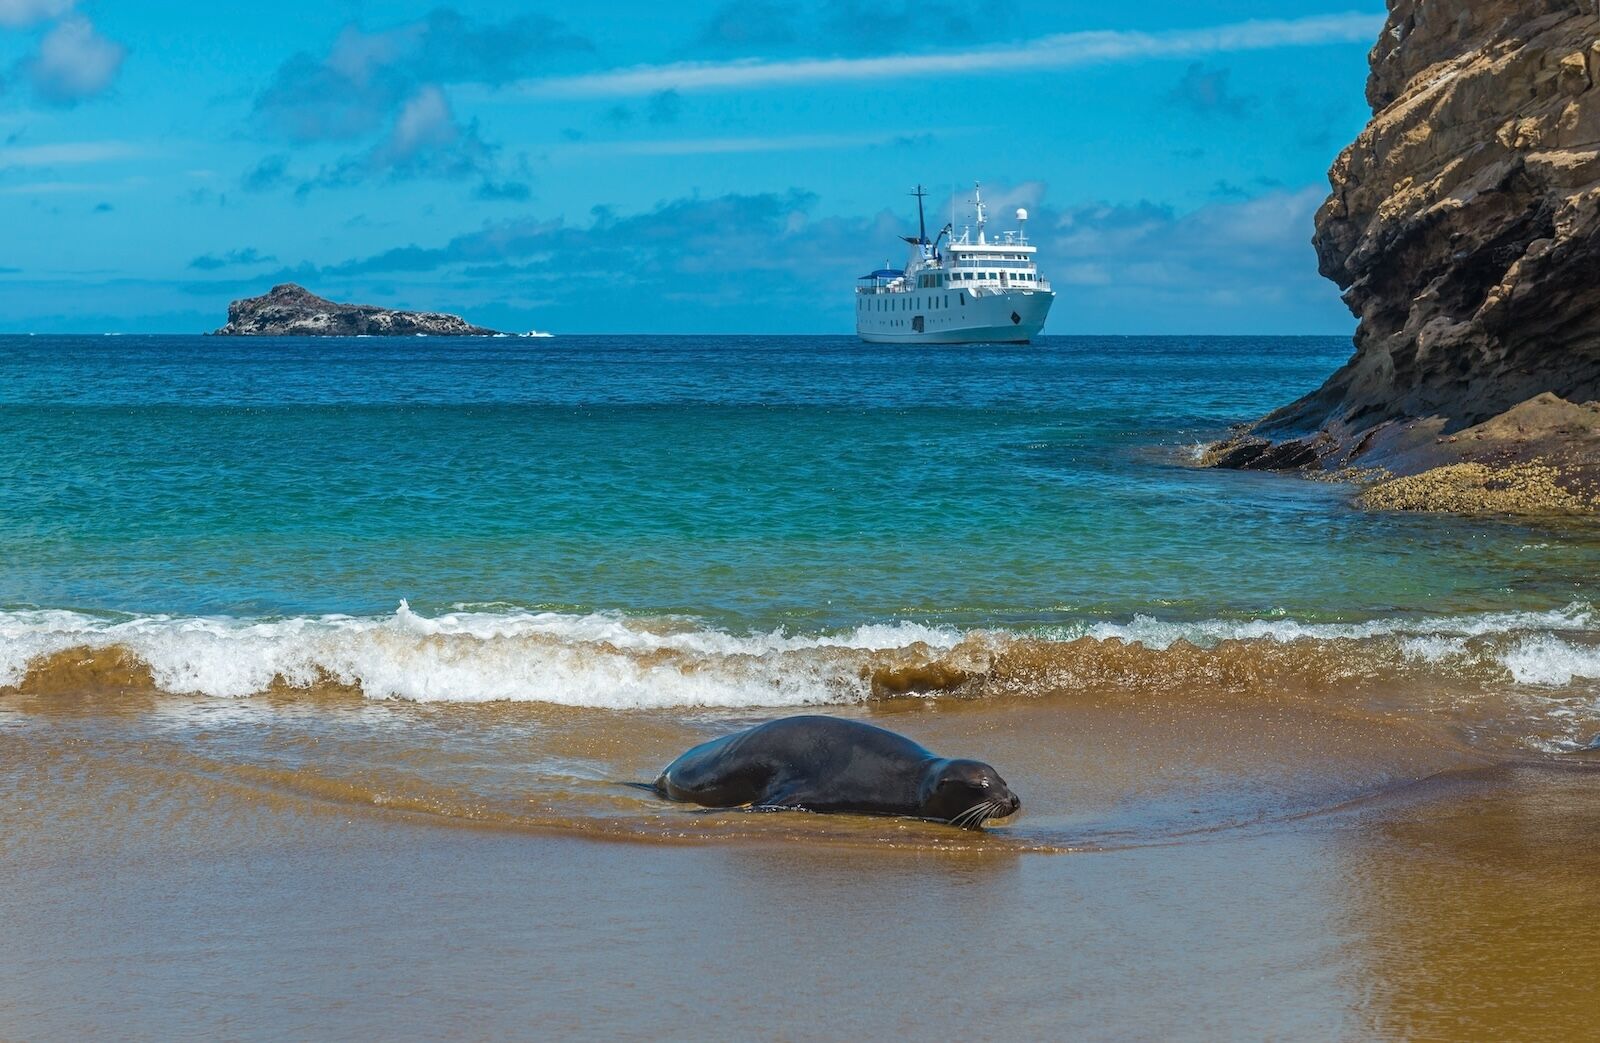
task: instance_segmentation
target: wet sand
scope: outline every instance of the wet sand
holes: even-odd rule
[[[688,741],[778,712],[615,713],[528,705],[428,707],[331,696],[223,700],[118,692],[0,696],[0,863],[7,867],[0,895],[0,1019],[6,1038],[311,1038],[559,1036],[825,1038],[890,1032],[1020,1038],[1573,1038],[1591,1031],[1600,953],[1586,935],[1600,917],[1600,754],[1535,755],[1482,738],[1482,720],[1504,720],[1504,706],[1441,715],[1419,692],[1265,699],[1263,693],[962,701],[895,700],[831,711],[869,718],[944,750],[991,758],[1025,798],[1023,815],[982,835],[898,820],[694,811],[656,804],[614,781],[646,774]]]

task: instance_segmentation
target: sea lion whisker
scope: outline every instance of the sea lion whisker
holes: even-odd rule
[[[960,827],[965,828],[966,821],[978,808],[978,806],[974,806],[963,811],[951,819],[950,824]]]
[[[974,828],[980,825],[983,819],[983,814],[989,803],[985,801],[966,810],[954,820],[963,828]]]

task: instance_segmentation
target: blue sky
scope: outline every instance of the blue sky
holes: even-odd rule
[[[1347,333],[1354,324],[1333,286],[1318,276],[1309,238],[1332,158],[1364,125],[1365,56],[1383,16],[1370,1],[984,5],[966,0],[693,0],[604,4],[279,2],[243,5],[75,0],[0,0],[0,330],[196,332],[221,324],[228,301],[292,279],[335,299],[449,310],[496,328],[591,332],[850,332],[853,276],[903,254],[895,237],[915,224],[911,185],[925,183],[940,214],[981,178],[999,216],[1022,204],[1059,295],[1049,333]]]

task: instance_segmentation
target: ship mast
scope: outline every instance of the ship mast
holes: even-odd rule
[[[918,199],[919,219],[919,228],[918,245],[927,245],[924,209],[924,200],[927,194],[919,183],[911,195]]]

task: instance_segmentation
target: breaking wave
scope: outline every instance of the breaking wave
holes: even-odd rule
[[[1039,632],[969,631],[903,622],[822,634],[734,633],[687,620],[504,610],[462,610],[425,618],[403,602],[392,616],[255,619],[148,616],[107,617],[62,610],[0,612],[0,690],[31,692],[131,689],[235,698],[288,689],[355,691],[368,698],[440,702],[535,701],[596,708],[773,707],[845,703],[898,695],[1017,696],[1065,691],[1296,690],[1433,675],[1470,685],[1557,687],[1600,678],[1600,619],[1585,602],[1546,612],[1510,612],[1325,624],[1279,619],[1172,622],[1139,616],[1126,623],[1100,622]]]

